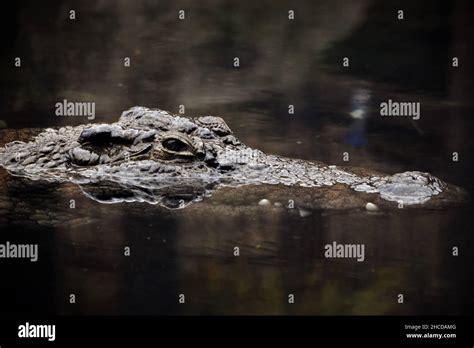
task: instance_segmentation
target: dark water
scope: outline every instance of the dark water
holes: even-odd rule
[[[0,125],[7,128],[48,127],[88,123],[87,118],[56,117],[54,103],[64,100],[96,102],[96,122],[113,122],[128,107],[140,105],[178,112],[179,105],[186,105],[186,115],[221,115],[245,144],[269,153],[342,165],[358,166],[390,173],[412,170],[427,171],[474,194],[472,175],[473,91],[473,5],[468,1],[301,1],[297,2],[245,1],[150,1],[48,2],[20,1],[4,16],[10,30],[3,33]],[[258,207],[259,195],[221,194],[177,212],[146,204],[103,205],[86,198],[75,185],[56,185],[13,178],[1,170],[0,242],[39,243],[39,262],[2,260],[0,313],[121,314],[464,314],[473,312],[472,206],[468,205],[440,210],[400,209],[370,215],[364,209],[315,211],[303,218],[296,209]],[[388,99],[421,102],[421,119],[379,117],[379,103]],[[366,261],[324,259],[324,245],[332,242],[365,244]],[[12,67],[16,56],[22,57],[22,68]],[[184,22],[177,19],[179,9],[187,10]],[[342,68],[342,57],[350,57],[350,67]],[[68,20],[69,9],[76,9],[76,20]],[[288,20],[288,9],[295,9],[296,20]],[[131,57],[131,67],[123,67],[123,57]],[[404,9],[405,20],[397,20],[398,9]],[[233,67],[233,57],[240,57],[240,68]],[[452,257],[452,246],[459,246],[459,256]],[[459,67],[452,67],[452,57],[459,57]],[[288,104],[295,106],[295,115],[288,115]],[[343,162],[343,152],[350,153],[350,163]],[[459,162],[452,162],[452,152],[459,152]],[[186,304],[177,303],[181,293],[186,295]],[[69,304],[70,293],[76,294],[76,304]],[[125,246],[131,247],[131,256],[123,256]],[[288,304],[288,294],[295,295],[295,304]],[[404,304],[397,303],[397,294],[404,294]],[[240,257],[232,255],[236,245],[240,248]],[[76,200],[76,209],[70,209],[70,199]]]

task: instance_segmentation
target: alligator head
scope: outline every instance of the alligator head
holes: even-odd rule
[[[219,187],[255,184],[274,184],[316,187],[344,184],[356,191],[377,194],[387,201],[402,202],[406,205],[423,203],[443,192],[446,184],[427,173],[415,172],[406,172],[393,175],[380,175],[375,173],[357,174],[348,170],[315,162],[284,158],[250,148],[237,139],[222,118],[213,116],[190,118],[173,115],[163,110],[134,107],[122,113],[118,122],[110,124],[93,124],[55,129],[46,129],[30,142],[13,141],[0,150],[0,164],[13,174],[36,180],[67,181],[79,184],[86,195],[100,202],[109,203],[128,201],[142,201],[159,204],[171,208],[181,208],[210,194]]]

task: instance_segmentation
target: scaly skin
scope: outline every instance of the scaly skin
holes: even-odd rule
[[[71,182],[79,184],[87,196],[101,202],[143,201],[160,204],[170,208],[181,208],[206,196],[223,186],[238,187],[245,185],[274,185],[296,187],[318,188],[322,192],[328,192],[327,188],[358,192],[362,195],[369,194],[387,201],[411,205],[424,204],[434,197],[440,195],[442,202],[449,191],[449,200],[458,201],[463,195],[461,190],[445,183],[428,173],[408,172],[391,175],[326,165],[322,163],[291,159],[270,155],[248,147],[239,141],[221,118],[212,116],[199,117],[192,119],[174,115],[162,110],[134,107],[122,114],[118,122],[111,124],[92,124],[56,129],[45,129],[30,142],[12,141],[0,149],[0,165],[16,176],[53,182]],[[459,191],[459,195],[452,194]]]

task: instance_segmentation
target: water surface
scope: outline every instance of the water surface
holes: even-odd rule
[[[7,128],[54,127],[87,123],[87,118],[55,117],[53,104],[63,100],[96,102],[96,123],[116,121],[122,111],[138,104],[178,112],[180,104],[185,106],[185,115],[217,115],[223,117],[239,139],[248,145],[273,154],[340,165],[359,166],[391,174],[411,170],[426,171],[473,193],[472,166],[472,100],[473,74],[467,63],[472,60],[473,10],[469,1],[421,1],[402,3],[391,1],[269,2],[201,1],[67,2],[20,1],[7,21],[12,29],[4,44],[8,52],[2,56],[0,121]],[[148,204],[100,204],[85,197],[76,185],[33,182],[11,176],[0,170],[0,242],[39,243],[40,257],[38,263],[2,260],[1,313],[122,314],[472,314],[472,207],[468,205],[440,210],[398,209],[371,214],[363,209],[314,211],[304,218],[298,209],[257,206],[265,194],[257,189],[253,194],[225,191],[185,209],[172,211]],[[421,102],[421,119],[379,117],[379,104],[388,99]],[[324,245],[333,241],[365,244],[366,261],[324,259]],[[21,69],[10,66],[15,56],[22,56]],[[395,15],[402,5],[406,18],[401,23]],[[66,17],[72,7],[78,12],[74,22]],[[186,20],[178,21],[177,10],[186,9]],[[295,9],[296,20],[287,19],[288,9]],[[350,67],[342,68],[342,57],[350,57]],[[459,57],[460,67],[452,68],[452,56]],[[452,257],[452,246],[460,246],[459,257]],[[67,303],[71,292],[77,296],[76,305]],[[123,67],[123,57],[131,57],[131,67]],[[186,305],[177,303],[181,292],[186,295]],[[405,304],[397,304],[397,294],[404,294]],[[240,57],[240,68],[233,67],[233,57]],[[459,152],[460,161],[452,162],[452,152]],[[288,304],[288,294],[295,294],[295,304]],[[351,154],[349,163],[343,161],[343,152]],[[132,249],[129,257],[123,256],[126,245]],[[289,104],[295,106],[295,114],[288,115]],[[240,247],[240,257],[233,256],[235,246]],[[70,209],[70,200],[75,199],[76,209]]]

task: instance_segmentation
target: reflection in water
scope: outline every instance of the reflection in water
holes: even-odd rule
[[[473,192],[472,165],[466,158],[472,151],[472,71],[463,63],[455,70],[449,66],[451,54],[467,63],[472,53],[472,12],[468,1],[419,1],[409,4],[404,26],[393,18],[398,3],[369,1],[297,2],[294,6],[297,20],[287,21],[288,3],[214,1],[190,2],[106,1],[74,5],[79,16],[73,23],[64,16],[73,4],[24,2],[16,14],[5,20],[18,31],[3,43],[11,54],[2,56],[1,123],[13,128],[73,125],[89,122],[80,118],[55,117],[54,103],[63,100],[96,102],[96,123],[114,122],[121,111],[137,104],[177,111],[182,103],[188,113],[221,115],[243,142],[252,147],[283,156],[347,165],[341,154],[350,152],[350,165],[393,173],[405,170],[424,170]],[[17,272],[0,286],[2,314],[25,312],[120,314],[451,314],[472,312],[472,254],[465,252],[472,243],[471,206],[434,211],[405,209],[369,213],[363,209],[314,211],[308,216],[286,206],[308,193],[273,196],[269,190],[218,192],[210,199],[175,212],[139,202],[105,205],[86,199],[74,185],[34,182],[8,176],[2,169],[0,197],[1,240],[38,242],[40,253],[39,263],[28,267],[18,262],[0,265]],[[410,120],[378,117],[380,101],[390,99],[421,101],[421,119],[414,125]],[[324,259],[325,243],[365,243],[366,261]],[[22,69],[10,69],[12,55],[22,55]],[[187,9],[187,20],[179,22],[176,15],[178,7]],[[340,71],[342,57],[351,57],[351,68]],[[358,120],[349,114],[360,108],[365,118]],[[239,70],[231,67],[234,56],[242,58]],[[262,197],[280,205],[258,206]],[[463,160],[453,164],[451,154],[459,151]],[[186,305],[179,305],[176,297],[183,292],[186,296]],[[73,306],[68,303],[69,294],[76,293],[77,303]],[[459,257],[452,257],[452,246],[461,246]],[[123,57],[131,57],[131,68],[123,67]],[[396,303],[398,293],[404,293],[405,304]],[[288,115],[288,104],[295,105],[295,115]],[[294,304],[287,303],[289,293],[296,295]],[[131,256],[124,256],[124,247],[131,247]],[[236,245],[241,249],[238,258],[233,253]],[[367,92],[367,101],[356,101]]]
[[[160,187],[151,188],[121,185],[114,182],[107,181],[96,184],[84,184],[79,186],[84,194],[95,201],[104,204],[129,202],[144,202],[152,204],[157,204],[164,208],[173,209],[183,209],[193,203],[200,202],[206,196],[210,196],[213,188],[213,185],[198,181],[190,181],[176,180],[173,182],[162,182]]]
[[[314,211],[303,218],[297,209],[288,208],[291,202],[279,200],[282,205],[260,206],[256,203],[268,192],[219,192],[211,198],[182,210],[161,210],[152,205],[133,203],[118,205],[99,204],[85,198],[74,185],[33,184],[23,179],[13,178],[4,173],[8,185],[16,194],[6,201],[2,196],[1,225],[7,240],[17,240],[21,235],[40,236],[54,236],[54,244],[39,238],[40,260],[37,267],[54,270],[52,293],[40,289],[26,276],[15,284],[39,289],[32,297],[40,303],[52,295],[57,306],[43,310],[64,313],[102,313],[193,314],[199,313],[244,314],[370,314],[451,313],[462,313],[466,302],[471,300],[469,289],[464,286],[473,272],[464,266],[471,256],[465,255],[453,263],[450,256],[451,245],[464,245],[470,242],[469,228],[462,220],[467,210],[391,210],[372,214],[364,209]],[[335,241],[342,243],[364,243],[366,252],[365,261],[324,258],[324,245]],[[66,301],[72,292],[78,297],[78,305],[71,307]],[[404,306],[397,305],[396,296],[402,290],[407,300]],[[187,306],[178,306],[177,297],[181,292],[186,295]],[[288,305],[288,293],[296,296],[295,305]],[[20,310],[5,303],[6,312]],[[124,256],[125,247],[130,247],[131,256]],[[75,199],[75,209],[70,209],[70,199]],[[239,247],[240,255],[234,257],[235,247]]]
[[[361,147],[367,145],[366,132],[366,119],[370,106],[370,91],[363,88],[359,88],[354,91],[355,92],[351,99],[351,110],[349,115],[354,119],[350,127],[349,132],[346,139],[348,143],[354,147]]]

